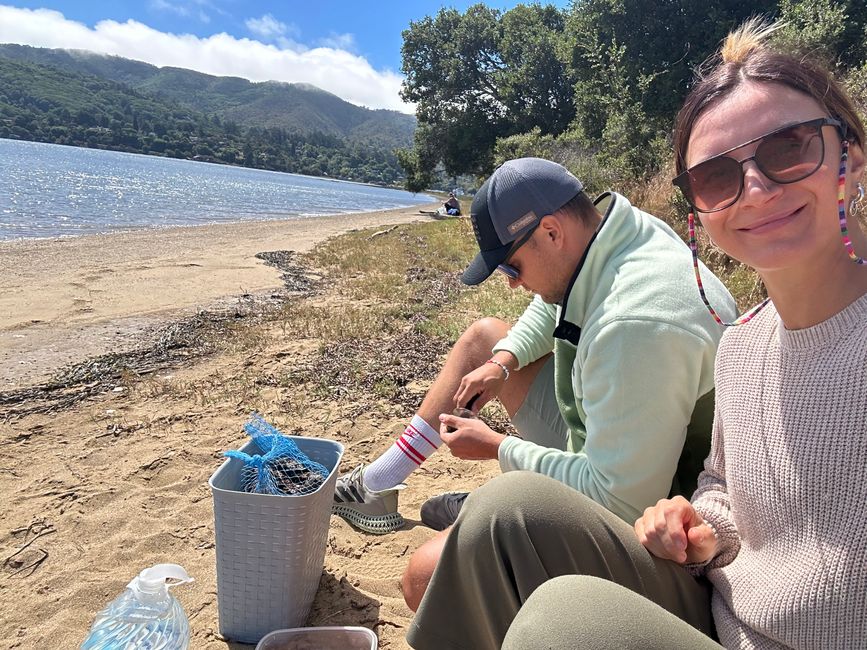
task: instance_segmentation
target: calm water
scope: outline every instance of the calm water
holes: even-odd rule
[[[432,197],[395,190],[333,180],[158,157],[12,140],[0,139],[0,240],[77,235],[130,229],[266,219],[309,218],[323,215],[396,208],[436,201]]]

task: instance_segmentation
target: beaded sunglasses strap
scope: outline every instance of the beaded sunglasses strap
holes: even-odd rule
[[[710,304],[706,296],[700,274],[698,255],[698,249],[695,231],[695,219],[694,214],[691,210],[688,216],[689,240],[689,247],[691,251],[695,276],[701,298],[711,315],[718,324],[728,327],[731,326],[741,325],[749,321],[767,305],[770,300],[768,297],[739,318],[732,322],[724,322]]]
[[[849,144],[847,140],[843,140],[840,168],[838,183],[838,212],[841,232],[844,246],[850,259],[854,262],[861,265],[865,265],[865,260],[856,254],[850,237],[848,233],[848,227],[845,206],[845,186]]]
[[[767,298],[731,323],[727,323],[722,320],[708,301],[702,282],[699,269],[698,250],[695,232],[695,219],[693,211],[688,214],[689,244],[692,255],[693,264],[696,280],[702,300],[716,322],[723,326],[732,326],[741,325],[749,321],[767,305],[771,299]],[[847,140],[843,139],[838,181],[838,213],[844,248],[852,261],[860,265],[866,265],[865,259],[856,254],[849,234],[845,206],[845,186],[849,144]]]

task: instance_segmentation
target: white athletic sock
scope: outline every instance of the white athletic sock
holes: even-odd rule
[[[438,432],[416,413],[403,433],[387,451],[365,468],[363,475],[363,483],[369,490],[379,491],[391,488],[402,482],[434,452],[442,443]]]

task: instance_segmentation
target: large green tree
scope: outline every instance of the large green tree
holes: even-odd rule
[[[600,164],[617,169],[616,177],[631,177],[650,172],[658,165],[673,118],[690,86],[696,68],[714,51],[727,33],[745,19],[758,13],[772,13],[776,8],[776,0],[710,0],[700,3],[689,0],[575,0],[568,15],[566,31],[569,37],[563,55],[574,79],[574,102],[577,112],[571,132],[588,152],[598,151]]]
[[[442,162],[449,173],[485,173],[491,169],[494,144],[498,138],[538,128],[544,133],[559,133],[571,122],[573,115],[571,80],[558,55],[565,22],[563,14],[554,6],[522,5],[504,13],[477,3],[462,14],[454,9],[442,9],[437,15],[412,23],[403,34],[403,72],[407,75],[401,94],[406,101],[416,103],[418,120],[426,127],[417,131],[414,157],[404,153],[402,162],[422,166]],[[409,168],[408,176],[418,175],[422,170]]]
[[[576,79],[576,98],[583,126],[589,134],[601,135],[608,117],[594,114],[593,104],[613,94],[627,94],[630,101],[640,103],[644,112],[651,118],[670,119],[678,109],[693,77],[693,70],[713,52],[727,33],[747,18],[762,13],[773,14],[777,7],[776,0],[708,0],[701,2],[689,0],[574,0],[567,21],[569,66]]]
[[[582,178],[597,177],[599,187],[633,182],[653,172],[666,161],[670,147],[668,140],[673,120],[702,63],[715,52],[726,34],[749,17],[761,15],[786,22],[775,38],[785,47],[819,56],[838,69],[863,105],[867,65],[867,2],[860,0],[686,0],[574,0],[567,11],[536,5],[519,5],[505,14],[478,4],[462,13],[449,9],[411,25],[404,34],[403,67],[406,77],[403,98],[417,103],[419,124],[414,149],[401,154],[401,162],[415,188],[429,181],[431,171],[442,162],[449,172],[484,174],[508,156],[534,154],[554,157],[582,173]]]

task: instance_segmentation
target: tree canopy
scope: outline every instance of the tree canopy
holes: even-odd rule
[[[566,17],[556,8],[537,5],[519,6],[505,13],[477,3],[463,14],[453,9],[443,9],[434,17],[427,17],[411,25],[403,34],[403,68],[406,78],[402,91],[403,100],[417,104],[417,116],[422,127],[416,131],[414,164],[427,168],[441,161],[449,173],[482,172],[491,167],[493,149],[497,139],[536,128],[546,133],[561,133],[573,118],[571,79],[558,53]]]
[[[757,13],[786,22],[777,39],[786,47],[821,57],[855,86],[867,78],[867,3],[861,0],[691,0],[574,0],[567,10],[531,3],[502,12],[478,3],[462,13],[448,8],[414,23],[403,33],[403,99],[417,103],[419,123],[413,149],[398,153],[411,190],[421,188],[436,168],[444,168],[449,174],[487,175],[497,163],[512,155],[555,155],[581,161],[587,171],[606,181],[650,175],[667,160],[669,135],[674,117],[692,83],[695,69],[714,52],[728,31]]]

